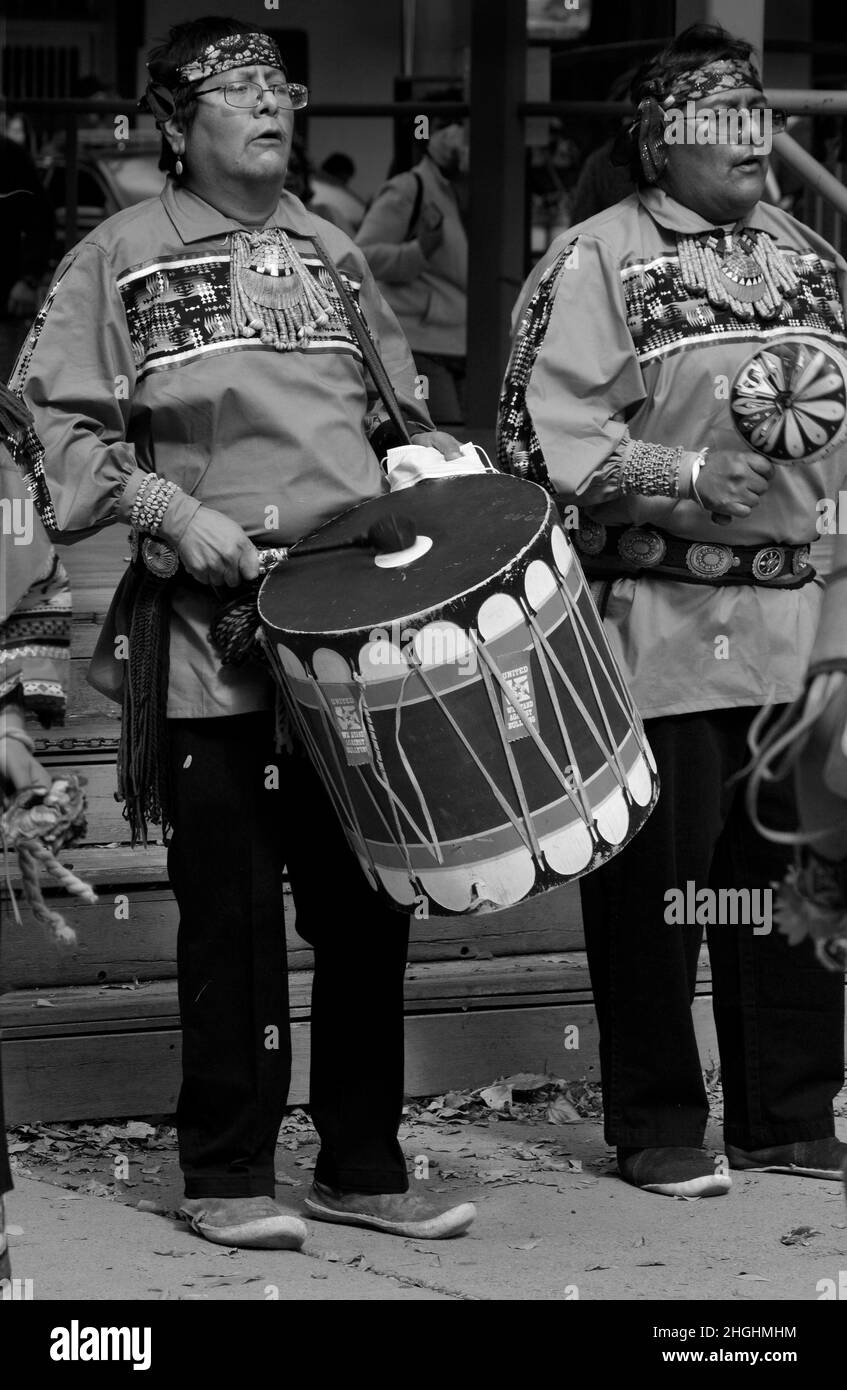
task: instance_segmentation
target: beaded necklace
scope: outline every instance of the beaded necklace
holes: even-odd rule
[[[230,275],[231,309],[234,328],[244,337],[259,335],[262,342],[280,351],[289,351],[303,345],[317,329],[330,321],[331,300],[310,273],[286,233],[280,228],[271,228],[256,232],[236,232],[232,234]]]
[[[684,285],[692,294],[705,295],[711,305],[717,308],[730,308],[739,318],[750,321],[757,316],[765,321],[780,317],[785,304],[798,292],[798,279],[788,259],[768,233],[745,227],[735,235],[716,230],[705,235],[677,235],[677,242],[680,270]]]

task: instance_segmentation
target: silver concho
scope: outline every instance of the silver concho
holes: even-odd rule
[[[809,567],[810,559],[810,547],[807,545],[798,549],[792,557],[792,570],[795,575],[800,575]]]
[[[706,542],[692,544],[686,554],[686,565],[691,572],[699,577],[709,579],[718,578],[724,575],[733,567],[733,553],[730,547],[715,543]]]
[[[165,579],[171,578],[177,571],[179,564],[179,560],[177,552],[163,542],[154,539],[148,536],[142,541],[141,552],[143,561],[147,569],[158,578]]]
[[[666,544],[661,536],[644,528],[633,527],[627,530],[621,537],[618,543],[618,552],[623,559],[633,564],[643,567],[655,566],[661,562],[666,552]]]
[[[600,554],[606,544],[607,534],[605,525],[596,522],[580,513],[580,524],[575,534],[575,542],[578,549],[583,553],[593,557]]]
[[[778,577],[781,573],[785,564],[785,551],[779,547],[767,547],[759,550],[754,557],[752,563],[752,572],[756,578],[765,581]]]

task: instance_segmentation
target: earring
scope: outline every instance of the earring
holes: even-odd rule
[[[177,177],[181,177],[184,171],[184,165],[181,156],[178,155],[176,160],[175,167],[175,172]]]

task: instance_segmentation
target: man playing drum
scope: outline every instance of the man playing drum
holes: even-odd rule
[[[169,587],[162,664],[149,658],[162,602],[140,560],[111,616],[109,640],[129,636],[130,723],[122,736],[152,768],[161,730],[143,723],[158,686],[167,692],[166,737],[156,777],[134,780],[129,812],[134,832],[159,811],[172,828],[167,867],[180,910],[178,965],[184,1075],[176,1118],[187,1199],[182,1210],[199,1235],[229,1246],[300,1247],[307,1228],[273,1201],[275,1145],[291,1078],[281,871],[287,866],[297,910],[297,930],[315,949],[311,1037],[311,1113],[322,1142],[307,1208],[314,1217],[415,1237],[447,1237],[467,1229],[475,1210],[411,1193],[397,1136],[403,1097],[403,984],[409,919],[380,905],[349,849],[329,801],[301,750],[277,755],[270,675],[259,664],[222,668],[207,633],[219,606],[218,588],[256,579],[259,544],[284,546],[385,487],[378,460],[398,439],[373,387],[351,324],[316,245],[320,237],[377,343],[412,436],[455,458],[459,445],[436,431],[416,394],[412,355],[358,248],[283,189],[295,111],[306,104],[306,89],[289,83],[274,41],[235,21],[201,19],[177,26],[150,58],[147,101],[163,133],[164,192],[104,222],[67,255],[11,381],[33,410],[47,463],[30,478],[48,527],[71,533],[122,521],[149,538],[143,553],[163,578],[172,554],[149,548],[151,536],[177,551],[181,567]]]
[[[635,75],[632,92],[636,110],[626,137],[639,191],[554,242],[527,289],[501,415],[501,460],[516,472],[546,473],[562,501],[580,508],[576,544],[599,601],[658,763],[661,789],[657,808],[632,845],[581,884],[588,955],[600,1024],[606,1134],[624,1180],[655,1193],[685,1196],[719,1195],[730,1187],[729,1166],[839,1178],[847,1147],[834,1136],[833,1099],[843,1083],[844,981],[818,964],[810,944],[794,949],[775,928],[769,894],[784,870],[785,852],[765,842],[747,815],[738,774],[747,760],[746,736],[758,706],[792,701],[802,688],[823,587],[808,560],[821,498],[837,497],[845,469],[847,361],[841,257],[815,233],[761,200],[770,132],[783,126],[784,115],[770,111],[748,45],[711,26],[693,26]],[[691,1010],[703,927],[707,927],[725,1105],[726,1154],[714,1159],[703,1146],[708,1107]],[[788,829],[797,819],[787,783],[771,784],[763,817]]]

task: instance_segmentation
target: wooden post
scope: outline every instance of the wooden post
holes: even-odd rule
[[[491,451],[498,396],[508,355],[511,312],[524,278],[525,158],[523,124],[517,108],[526,96],[526,0],[472,0],[471,36],[469,276],[467,425],[469,433]]]

